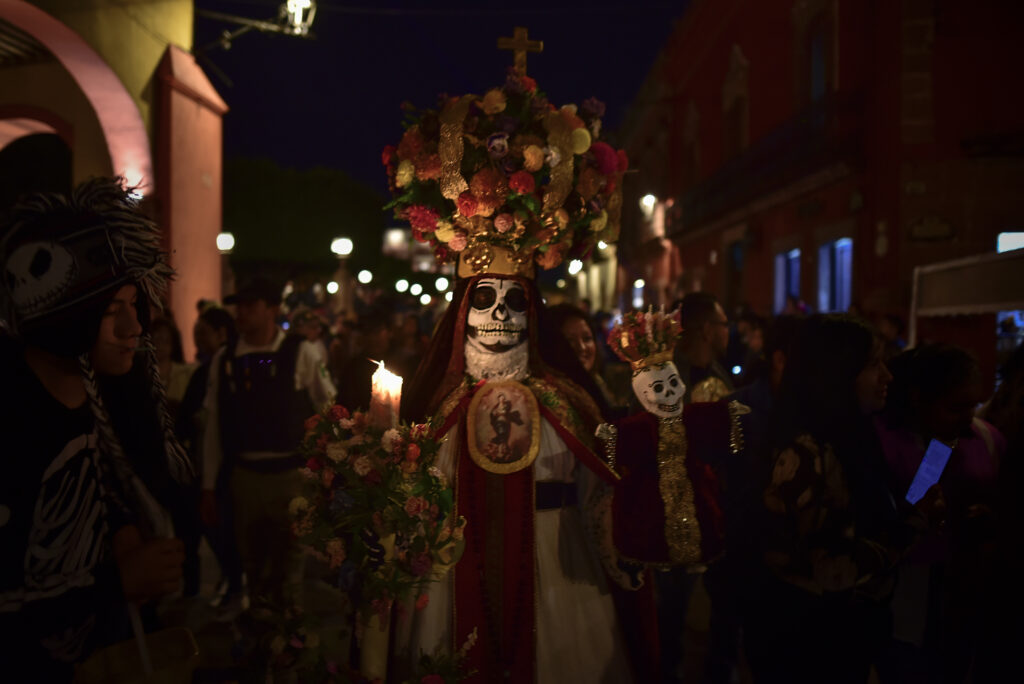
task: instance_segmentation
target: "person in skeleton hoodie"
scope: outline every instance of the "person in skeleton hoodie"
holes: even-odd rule
[[[599,426],[597,434],[604,442],[608,460],[622,479],[616,489],[612,506],[615,549],[626,559],[666,571],[655,573],[658,595],[658,629],[664,681],[677,681],[682,660],[681,647],[687,607],[695,579],[724,552],[724,519],[721,500],[720,466],[744,447],[740,417],[750,410],[738,402],[709,402],[684,405],[685,386],[672,359],[674,345],[681,332],[678,312],[650,311],[629,313],[609,333],[609,345],[618,357],[633,366],[632,390],[645,410],[614,423]]]
[[[102,646],[126,637],[126,601],[142,603],[178,589],[183,557],[180,541],[171,538],[170,520],[151,490],[154,472],[181,483],[191,476],[191,466],[173,435],[151,342],[146,333],[150,307],[158,304],[171,272],[154,225],[146,219],[119,179],[98,179],[81,184],[70,195],[34,194],[13,209],[0,239],[0,317],[10,333],[0,340],[0,365],[5,371],[0,392],[0,430],[6,441],[0,466],[0,582],[0,660],[10,681],[71,681],[74,666]],[[131,380],[133,365],[145,374]],[[146,416],[127,407],[148,407]]]
[[[634,589],[633,579],[617,565],[610,534],[610,494],[618,476],[592,451],[593,433],[602,416],[591,397],[600,395],[587,375],[556,328],[548,324],[541,297],[531,278],[522,277],[514,264],[505,262],[476,275],[462,268],[452,302],[404,399],[403,412],[410,418],[430,417],[438,435],[446,437],[437,465],[455,488],[457,511],[468,519],[465,554],[448,577],[430,586],[428,606],[419,612],[409,609],[396,625],[396,652],[404,664],[415,662],[419,654],[458,648],[475,629],[480,640],[468,651],[469,666],[478,672],[472,681],[560,682],[633,681],[608,579]]]

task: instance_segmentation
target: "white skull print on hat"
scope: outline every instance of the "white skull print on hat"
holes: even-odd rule
[[[10,255],[5,265],[4,276],[8,290],[15,306],[26,315],[31,315],[47,308],[59,301],[77,273],[77,265],[71,253],[61,245],[48,241],[37,241],[18,246]]]
[[[635,394],[648,412],[660,418],[674,418],[681,415],[683,406],[682,402],[685,386],[679,376],[677,368],[672,361],[652,366],[647,366],[635,373],[632,379],[632,386]]]
[[[528,348],[527,341],[528,326],[526,293],[521,283],[511,279],[483,278],[476,283],[470,295],[470,306],[467,313],[465,347],[466,370],[475,379],[523,379],[527,373]]]

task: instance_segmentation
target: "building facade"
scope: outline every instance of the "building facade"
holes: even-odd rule
[[[625,182],[623,266],[634,277],[644,277],[648,303],[668,302],[690,290],[710,290],[730,311],[743,304],[764,315],[780,312],[790,294],[813,311],[845,311],[855,306],[867,314],[893,313],[907,318],[914,266],[994,251],[1000,233],[1023,230],[1024,210],[1024,94],[1016,86],[1020,62],[1018,37],[1024,14],[1021,4],[994,0],[960,3],[932,0],[857,1],[847,0],[692,0],[645,81],[624,125],[625,147],[637,172]]]

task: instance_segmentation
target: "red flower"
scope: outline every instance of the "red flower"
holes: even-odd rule
[[[418,156],[423,150],[424,144],[422,136],[420,135],[418,126],[413,126],[406,131],[397,149],[398,158],[411,160]]]
[[[310,470],[314,472],[318,472],[323,468],[323,464],[315,457],[310,457],[306,463],[306,467]]]
[[[442,168],[439,154],[421,155],[414,160],[415,172],[417,179],[424,181],[434,180],[440,177]]]
[[[521,170],[514,173],[509,179],[509,187],[516,192],[520,194],[529,194],[533,192],[536,184],[534,176],[528,172]]]
[[[606,143],[598,141],[593,143],[590,148],[594,155],[597,168],[602,175],[609,176],[616,172],[618,165],[618,158],[616,152],[611,146]]]
[[[336,404],[330,410],[329,416],[334,421],[339,421],[349,417],[349,411],[344,406]]]
[[[394,157],[397,152],[397,148],[392,145],[388,145],[383,148],[382,154],[382,164],[385,166],[389,166],[392,162]]]
[[[479,207],[479,203],[473,195],[467,191],[460,194],[457,200],[457,204],[459,212],[462,216],[469,218],[475,215]]]
[[[318,414],[316,414],[307,419],[304,423],[304,428],[306,432],[313,431],[311,430],[315,429],[321,420],[321,416]]]
[[[368,484],[377,485],[381,483],[383,479],[379,470],[372,469],[361,479]]]
[[[406,450],[406,460],[411,462],[415,462],[420,456],[420,447],[414,443],[410,443]]]
[[[621,173],[626,171],[629,165],[628,161],[628,157],[625,151],[621,149],[617,151],[617,171]]]
[[[528,76],[524,75],[520,77],[520,82],[523,88],[528,92],[535,92],[537,88],[537,84],[535,80]]]
[[[432,232],[436,230],[438,221],[440,214],[436,209],[422,205],[412,205],[406,209],[406,217],[414,231],[427,232]]]
[[[415,605],[416,610],[422,610],[428,606],[429,602],[429,595],[423,592],[418,598]],[[427,680],[426,676],[423,681]]]

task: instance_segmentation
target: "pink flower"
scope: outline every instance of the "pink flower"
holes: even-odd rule
[[[424,140],[420,134],[418,126],[414,126],[406,130],[397,148],[397,153],[399,158],[405,160],[411,160],[418,156],[423,150]]]
[[[424,498],[415,496],[410,498],[406,501],[404,509],[407,514],[413,517],[419,516],[423,511],[428,509],[429,506],[427,501]]]
[[[427,181],[439,178],[441,174],[442,167],[439,154],[421,155],[414,160],[416,178],[422,181]]]
[[[494,222],[495,229],[500,233],[504,233],[509,231],[513,227],[514,223],[513,217],[507,213],[502,213],[495,217]]]
[[[331,486],[335,477],[335,473],[333,470],[325,468],[322,472],[321,476],[324,487],[329,489]]]
[[[457,232],[456,234],[448,243],[449,248],[453,251],[460,252],[466,248],[468,240],[464,232]]]
[[[509,179],[509,187],[514,191],[520,194],[529,194],[534,191],[536,183],[533,175],[525,171],[521,170],[514,173]]]
[[[410,440],[418,441],[427,436],[429,432],[429,426],[424,423],[419,423],[411,426],[410,431]]]
[[[336,422],[349,417],[349,411],[344,406],[335,404],[330,410],[329,417]]]
[[[421,450],[419,446],[414,443],[410,443],[407,447],[405,456],[407,461],[414,462],[420,457]]]
[[[618,158],[615,150],[609,144],[602,142],[594,142],[590,148],[594,155],[597,168],[600,173],[606,176],[610,176],[617,171],[618,163]]]
[[[473,216],[477,213],[480,204],[470,192],[466,191],[459,195],[457,202],[458,210],[461,215],[469,218]]]

